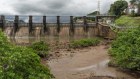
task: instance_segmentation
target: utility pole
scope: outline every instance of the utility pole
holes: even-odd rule
[[[97,15],[100,15],[100,0],[98,0],[98,11]]]

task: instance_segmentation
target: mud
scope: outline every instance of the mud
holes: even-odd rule
[[[56,79],[138,79],[126,73],[120,71],[112,67],[108,67],[109,57],[107,52],[108,46],[104,45],[100,45],[95,47],[91,47],[80,49],[60,49],[53,51],[50,52],[50,58],[48,62],[44,62],[42,63],[48,64],[51,70],[52,74],[54,74],[55,78]]]

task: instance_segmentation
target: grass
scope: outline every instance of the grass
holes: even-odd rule
[[[70,46],[72,48],[79,48],[91,46],[95,46],[100,43],[100,40],[97,38],[95,38],[91,39],[93,38],[89,38],[87,39],[83,39],[79,40],[71,41]]]
[[[136,27],[140,25],[140,21],[139,23],[140,19],[140,17],[134,17],[126,16],[122,16],[116,20],[115,23],[116,24],[119,26],[129,26],[127,27],[131,26],[135,27],[136,25]]]

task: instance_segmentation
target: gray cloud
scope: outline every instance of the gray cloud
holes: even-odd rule
[[[14,1],[8,0],[0,0],[0,7],[4,6],[4,8],[0,9],[0,14],[2,13],[11,14],[28,15],[85,15],[92,12],[97,10],[97,0],[12,0]],[[101,9],[101,13],[106,13],[108,11],[110,4],[114,2],[115,1],[117,0],[99,0],[102,2],[100,3]]]
[[[19,1],[13,4],[13,6],[14,10],[20,14],[45,14],[50,15],[63,14],[64,12],[68,13],[66,7],[72,2],[68,0],[39,0],[41,1],[37,1],[30,3],[29,4],[26,0],[26,2],[22,2],[20,3]]]

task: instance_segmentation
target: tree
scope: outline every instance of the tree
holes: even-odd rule
[[[118,16],[122,15],[123,11],[128,7],[128,5],[127,1],[123,0],[119,0],[115,2],[114,3],[113,5],[112,3],[109,11],[109,15],[110,14]]]

